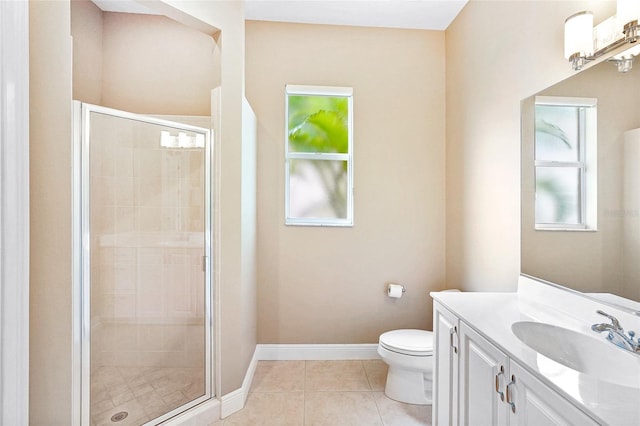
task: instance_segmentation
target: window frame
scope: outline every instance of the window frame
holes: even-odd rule
[[[341,227],[353,227],[354,223],[353,204],[354,195],[353,174],[353,87],[291,85],[287,84],[285,88],[285,188],[285,225],[302,226]],[[348,112],[347,128],[348,132],[348,153],[291,152],[289,148],[289,95],[298,96],[312,96],[343,97],[347,98]],[[290,210],[290,160],[337,161],[347,161],[347,195],[346,218],[308,218],[292,217]]]
[[[551,168],[578,169],[580,190],[578,194],[579,200],[579,223],[546,223],[538,222],[534,213],[535,230],[566,231],[597,231],[597,102],[596,98],[545,96],[536,96],[534,104],[534,117],[537,106],[577,107],[579,116],[578,147],[579,158],[574,161],[537,160],[535,155],[537,139],[534,131],[534,152],[533,156],[534,162],[534,210],[537,202],[537,170],[542,167]]]

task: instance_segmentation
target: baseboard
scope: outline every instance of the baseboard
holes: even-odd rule
[[[358,360],[379,359],[377,351],[378,344],[258,344],[256,350],[257,360]]]
[[[162,423],[163,426],[205,426],[211,424],[212,420],[220,418],[220,401],[217,399],[212,399],[196,406],[177,416]]]
[[[258,359],[257,355],[259,350],[256,348],[242,384],[241,388],[222,396],[220,399],[221,403],[220,418],[224,418],[244,408],[253,379]]]

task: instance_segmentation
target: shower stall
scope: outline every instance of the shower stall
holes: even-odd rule
[[[78,420],[81,425],[128,425],[157,424],[213,397],[213,292],[212,288],[211,143],[209,117],[149,117],[83,103],[74,102],[74,275],[76,355],[74,399],[78,404]]]

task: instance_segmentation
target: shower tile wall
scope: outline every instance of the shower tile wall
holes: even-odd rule
[[[103,367],[204,367],[205,350],[204,345],[204,279],[203,264],[204,244],[204,149],[169,149],[159,147],[160,126],[96,115],[92,117],[90,210],[91,232],[91,328],[91,372]]]

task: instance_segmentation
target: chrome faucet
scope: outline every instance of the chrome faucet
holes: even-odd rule
[[[635,332],[633,331],[625,332],[616,318],[600,310],[596,310],[597,313],[606,317],[611,321],[611,324],[606,323],[594,324],[590,327],[594,331],[600,333],[608,330],[607,340],[608,340],[617,346],[640,355],[640,342],[635,337]]]

